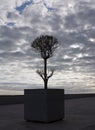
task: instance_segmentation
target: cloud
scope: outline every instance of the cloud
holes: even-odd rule
[[[95,10],[94,6],[95,2],[90,0],[83,0],[85,1],[79,0],[80,1],[72,0],[65,1],[59,0],[50,0],[52,1],[46,0],[39,0],[35,1],[29,0],[30,1],[23,0],[19,0],[15,1],[11,0],[10,2],[6,0],[0,2],[0,15],[1,13],[0,20],[0,56],[1,66],[6,65],[4,64],[8,63],[8,68],[10,71],[10,75],[12,76],[15,74],[11,74],[11,68],[13,68],[16,72],[17,68],[19,68],[19,64],[16,63],[20,63],[21,67],[20,70],[26,69],[24,79],[28,76],[30,83],[30,77],[32,76],[32,72],[30,75],[30,68],[35,69],[39,67],[39,62],[40,64],[40,68],[42,68],[42,61],[40,58],[40,56],[31,50],[30,44],[36,37],[42,34],[47,34],[52,35],[57,37],[60,44],[60,46],[56,51],[53,58],[49,59],[49,65],[51,68],[54,67],[61,74],[62,78],[60,82],[64,83],[63,82],[64,78],[63,73],[67,74],[65,76],[70,78],[72,83],[73,82],[81,82],[83,85],[86,80],[89,85],[90,83],[89,78],[94,85],[95,82],[93,81],[95,81],[93,77],[95,74],[95,66],[94,68],[95,60],[95,14]],[[23,73],[21,76],[22,71],[21,70],[17,76],[21,78],[19,79],[23,79]],[[14,68],[10,65],[13,64],[18,66]],[[58,86],[59,77],[55,84],[57,84]],[[67,77],[65,81],[65,85],[67,81]],[[78,73],[82,73],[79,76]],[[39,81],[41,79],[37,77]],[[3,75],[3,77],[6,76],[7,75]],[[89,77],[86,76],[89,74]],[[76,78],[73,76],[76,75]],[[18,79],[16,76],[16,80]],[[68,73],[71,72],[72,74]],[[28,82],[28,78],[27,81],[25,82]]]

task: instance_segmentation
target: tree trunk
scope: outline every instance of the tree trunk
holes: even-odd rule
[[[47,89],[47,85],[48,81],[47,76],[47,59],[44,59],[44,88]]]

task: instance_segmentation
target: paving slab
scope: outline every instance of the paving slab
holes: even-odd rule
[[[44,123],[30,122],[26,122],[24,119],[24,106],[23,104],[5,105],[0,105],[0,130],[41,130],[39,129],[44,130],[95,130],[95,97],[90,97],[86,98],[72,99],[65,100],[65,119],[63,120],[51,123]]]

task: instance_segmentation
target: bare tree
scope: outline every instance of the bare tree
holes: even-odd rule
[[[52,77],[52,76],[54,72],[53,68],[48,74],[47,67],[47,59],[53,56],[53,54],[55,50],[58,46],[58,41],[55,37],[47,35],[42,35],[38,37],[31,43],[31,47],[35,49],[34,50],[38,52],[39,53],[40,53],[42,59],[43,57],[44,63],[44,70],[37,70],[37,72],[44,81],[44,88],[47,89],[47,86],[49,78]]]

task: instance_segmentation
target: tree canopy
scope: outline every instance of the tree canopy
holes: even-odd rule
[[[47,35],[40,35],[42,36],[38,37],[32,42],[31,47],[35,49],[35,51],[39,52],[40,53],[42,58],[45,59],[47,59],[53,56],[53,53],[58,46],[58,41],[55,37]]]

